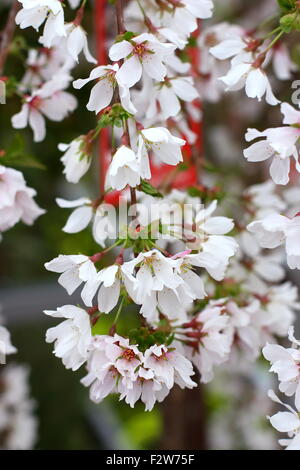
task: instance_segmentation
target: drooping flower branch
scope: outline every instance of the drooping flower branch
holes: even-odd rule
[[[254,361],[263,353],[279,370],[274,351],[286,355],[275,342],[289,334],[299,306],[296,286],[285,281],[284,250],[289,268],[299,269],[299,199],[274,185],[287,185],[293,172],[292,159],[298,172],[299,111],[284,101],[281,105],[284,126],[265,130],[247,129],[246,140],[252,144],[243,153],[249,162],[270,161],[271,180],[245,188],[238,198],[238,211],[225,212],[231,197],[215,182],[209,186],[205,171],[209,164],[199,143],[202,111],[198,101],[217,102],[227,92],[241,91],[244,97],[278,106],[280,94],[273,90],[270,65],[279,80],[290,80],[295,68],[284,40],[290,31],[299,30],[299,1],[278,1],[281,9],[273,29],[259,26],[251,31],[237,25],[200,22],[213,16],[212,0],[149,0],[115,1],[112,7],[117,33],[108,51],[109,63],[97,63],[89,49],[88,36],[82,26],[88,2],[69,1],[75,17],[71,23],[65,23],[63,3],[57,0],[20,0],[21,8],[15,20],[21,28],[44,29],[39,39],[43,47],[29,51],[26,72],[17,88],[17,95],[21,97],[21,110],[11,120],[16,129],[32,128],[35,142],[46,137],[46,119],[61,121],[79,105],[69,89],[71,82],[75,90],[90,86],[90,95],[86,108],[95,114],[95,127],[58,146],[67,182],[77,184],[86,173],[93,171],[93,150],[102,131],[111,140],[109,168],[102,179],[105,184],[96,200],[85,195],[76,200],[56,199],[59,206],[72,211],[62,231],[76,233],[92,225],[92,236],[100,248],[94,253],[62,254],[45,264],[46,269],[59,274],[59,282],[69,295],[81,288],[81,305],[65,305],[44,313],[64,321],[47,331],[46,341],[54,344],[54,353],[68,369],[88,368],[83,384],[90,388],[90,398],[97,403],[113,392],[131,406],[141,399],[147,411],[167,396],[175,383],[184,388],[195,388],[194,368],[198,369],[202,383],[210,382],[218,365],[228,363],[236,365],[239,360]],[[33,193],[12,169],[4,170],[14,197],[4,205],[5,197],[0,192],[0,213],[7,214],[8,221],[0,231],[4,231],[21,218],[30,224],[41,211],[32,200]],[[74,80],[71,74],[82,53],[90,64],[95,64],[88,77]],[[274,426],[298,435],[295,413],[286,428],[271,417]],[[198,181],[193,177],[176,189],[176,183],[196,167],[198,171]],[[280,390],[290,396],[296,391],[288,382]],[[200,50],[201,60],[191,60],[191,49]],[[116,194],[121,196],[116,205],[108,204]]]

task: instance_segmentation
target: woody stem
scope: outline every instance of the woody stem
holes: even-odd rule
[[[14,0],[9,13],[6,25],[5,25],[4,29],[0,34],[0,76],[2,75],[3,71],[9,51],[10,47],[14,34],[16,26],[15,19],[17,13],[20,7],[19,1]]]

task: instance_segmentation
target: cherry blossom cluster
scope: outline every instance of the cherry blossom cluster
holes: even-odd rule
[[[297,179],[296,175],[299,170],[298,144],[300,111],[286,102],[281,103],[273,93],[270,80],[267,73],[272,63],[275,76],[280,80],[290,80],[297,68],[291,59],[287,46],[282,40],[285,34],[298,27],[293,26],[299,15],[299,2],[293,1],[287,3],[278,1],[282,9],[278,27],[265,35],[257,28],[250,32],[234,25],[223,24],[211,27],[206,37],[206,46],[213,58],[208,59],[215,73],[214,82],[219,81],[226,85],[225,91],[245,90],[247,97],[261,101],[264,96],[268,105],[275,106],[279,105],[283,116],[282,125],[264,130],[248,129],[244,139],[252,144],[244,150],[244,156],[248,162],[270,162],[269,172],[272,179],[265,183],[249,187],[244,193],[244,213],[236,225],[238,233],[239,252],[229,270],[229,275],[236,289],[241,290],[236,305],[245,313],[247,309],[252,320],[243,326],[243,315],[237,316],[237,333],[241,328],[241,335],[236,336],[255,354],[259,354],[266,340],[268,345],[263,348],[264,356],[273,364],[271,370],[278,373],[280,380],[290,376],[288,361],[284,357],[285,348],[274,343],[276,336],[284,337],[288,335],[291,341],[295,342],[293,335],[294,311],[299,309],[297,288],[290,282],[283,282],[286,274],[285,263],[291,269],[299,269],[299,199],[296,195]],[[273,426],[281,432],[288,431],[291,441],[280,441],[289,449],[299,449],[298,428],[295,416],[299,415],[288,406],[290,413],[278,413],[270,419]],[[290,384],[280,383],[280,391],[291,397],[295,392],[296,382],[294,375]],[[278,397],[271,391],[270,398],[277,403],[281,403]],[[223,68],[230,59],[230,69],[224,72]],[[219,87],[216,99],[225,92]],[[241,305],[242,298],[245,303]]]
[[[175,173],[185,168],[187,147],[193,146],[198,137],[191,123],[202,121],[200,100],[218,101],[226,92],[245,89],[246,97],[265,101],[274,107],[280,104],[267,73],[272,65],[277,80],[290,80],[295,68],[283,39],[285,32],[283,23],[267,34],[227,23],[212,25],[204,21],[199,34],[199,21],[211,18],[214,6],[212,0],[133,0],[127,3],[117,0],[112,8],[116,12],[118,31],[108,50],[109,63],[99,65],[89,51],[88,36],[81,26],[87,1],[69,1],[74,11],[74,22],[66,23],[64,16],[64,4],[58,0],[20,0],[21,8],[15,20],[22,29],[31,27],[40,32],[40,49],[29,50],[26,73],[17,88],[22,100],[21,111],[12,118],[13,127],[20,129],[31,126],[36,142],[42,141],[46,134],[45,118],[60,122],[77,107],[77,100],[68,90],[71,84],[75,90],[90,86],[90,94],[86,107],[97,116],[95,127],[58,146],[66,180],[76,185],[93,166],[93,147],[105,127],[111,141],[110,161],[105,177],[105,187],[97,199],[84,195],[74,200],[56,198],[59,207],[72,210],[63,228],[66,233],[78,233],[91,225],[93,238],[99,246],[98,253],[61,255],[45,264],[46,269],[59,274],[58,281],[70,296],[80,288],[81,305],[64,305],[45,314],[64,320],[46,332],[46,341],[54,344],[54,353],[68,369],[76,370],[85,365],[88,373],[81,383],[90,388],[91,400],[98,403],[113,392],[131,406],[141,399],[147,411],[166,397],[174,385],[191,388],[197,385],[192,378],[196,367],[203,383],[211,382],[217,367],[226,363],[235,367],[239,358],[253,361],[259,358],[266,342],[273,343],[288,334],[299,308],[297,288],[285,278],[285,258],[291,269],[300,269],[299,237],[300,233],[299,208],[295,207],[294,188],[281,189],[289,183],[292,158],[299,173],[298,148],[300,112],[286,102],[282,103],[283,126],[265,130],[247,129],[246,142],[257,141],[244,150],[246,161],[257,162],[271,160],[270,173],[272,180],[246,188],[239,203],[242,215],[229,217],[219,192],[199,187],[192,193],[173,189],[169,182],[156,189],[152,184],[153,169],[169,165]],[[94,64],[87,78],[72,77],[82,51],[88,63]],[[116,216],[124,207],[136,210],[116,229]],[[186,57],[193,43],[201,50],[201,60],[191,63]],[[107,199],[117,191],[122,193],[118,208],[113,210]],[[26,208],[30,215],[22,219],[32,221],[39,213],[26,203]],[[134,311],[140,326],[130,327],[130,309]],[[187,217],[182,218],[182,206],[192,206]],[[156,211],[149,214],[146,209],[155,207]]]
[[[28,369],[24,366],[15,364],[11,364],[2,369],[1,368],[0,379],[0,449],[5,450],[28,450],[33,448],[37,439],[37,420],[34,414],[35,403],[30,397],[30,392],[28,382]]]
[[[0,449],[11,450],[25,450],[33,448],[37,439],[37,420],[34,414],[35,404],[30,398],[30,393],[28,381],[29,370],[25,366],[14,364],[5,365],[8,356],[17,352],[17,349],[12,344],[9,330],[2,324],[3,320],[1,316],[0,333],[0,362],[1,366],[0,377]]]
[[[151,161],[175,166],[183,161],[182,148],[185,144],[184,134],[192,135],[188,127],[188,114],[182,115],[181,102],[192,103],[198,96],[190,72],[190,66],[181,61],[175,52],[186,47],[191,32],[197,29],[197,19],[211,16],[213,6],[211,1],[187,2],[151,2],[150,10],[141,2],[131,2],[125,12],[126,23],[135,22],[134,30],[141,34],[123,30],[109,50],[111,64],[95,67],[88,78],[75,80],[73,85],[77,89],[96,79],[86,108],[99,116],[97,128],[73,140],[70,144],[60,145],[67,181],[77,183],[91,165],[91,146],[101,127],[108,123],[115,130],[114,141],[112,159],[106,177],[106,191],[136,188],[136,201],[147,206],[158,205],[159,215],[146,220],[137,205],[137,226],[124,227],[126,236],[122,236],[123,226],[114,245],[109,243],[113,221],[109,214],[104,200],[96,201],[83,197],[72,202],[60,198],[56,201],[61,207],[74,209],[63,230],[71,234],[85,229],[92,221],[94,238],[104,249],[92,256],[80,255],[61,255],[45,265],[47,269],[60,274],[59,282],[71,296],[81,285],[81,297],[85,308],[66,305],[45,314],[65,319],[60,325],[48,330],[46,340],[55,343],[54,354],[61,358],[66,367],[75,370],[87,363],[88,375],[82,382],[89,386],[91,399],[97,403],[110,393],[116,392],[132,406],[140,398],[149,410],[166,396],[175,383],[183,387],[194,387],[192,362],[200,371],[202,382],[213,379],[213,366],[228,360],[234,334],[223,306],[208,303],[207,308],[191,317],[195,302],[207,299],[203,278],[204,272],[212,282],[223,280],[230,261],[237,251],[237,243],[228,235],[233,229],[233,221],[226,217],[213,215],[217,208],[217,200],[213,200],[204,208],[199,198],[191,197],[180,191],[172,191],[162,199],[143,193],[143,181],[151,179]],[[124,314],[124,304],[136,303],[142,326],[136,331],[129,330],[126,336],[117,334],[119,316]],[[187,222],[169,217],[170,223],[163,224],[164,217],[173,211],[176,203],[180,206],[191,203],[193,209]],[[97,329],[105,313],[112,316],[112,325],[106,335],[98,334]],[[106,253],[120,250],[113,265],[102,268],[98,267]],[[122,121],[122,131],[114,122],[118,119]],[[166,126],[166,119],[174,130],[174,134]],[[184,13],[186,20],[184,25],[181,20]],[[161,239],[162,231],[168,241]],[[183,226],[184,236],[179,236]]]
[[[37,205],[34,199],[36,192],[35,190],[27,186],[22,173],[20,171],[1,165],[0,168],[0,236],[1,238],[1,233],[13,227],[17,222],[21,221],[28,225],[32,225],[36,218],[46,212]]]
[[[242,449],[257,450],[276,450],[278,447],[275,434],[270,426],[267,420],[263,421],[262,416],[270,415],[273,411],[273,404],[269,399],[267,395],[268,389],[273,386],[272,376],[267,374],[264,366],[257,361],[249,371],[249,366],[247,362],[239,360],[235,362],[234,367],[229,363],[218,370],[215,378],[208,386],[209,393],[218,398],[218,403],[213,412],[208,424],[208,435],[210,448],[217,450],[238,450]]]
[[[300,378],[299,374],[300,354],[299,347],[300,343],[294,336],[294,328],[290,327],[288,337],[292,344],[290,348],[285,348],[277,344],[271,344],[267,343],[263,350],[264,357],[271,363],[270,371],[276,373],[279,381],[279,388],[280,392],[288,397],[293,397],[295,405],[295,409],[291,406],[282,402],[272,389],[268,394],[270,399],[276,403],[284,406],[289,411],[280,411],[269,418],[272,425],[279,432],[288,434],[288,439],[280,439],[278,442],[288,450],[299,450],[300,446],[300,424],[299,420],[300,398]]]

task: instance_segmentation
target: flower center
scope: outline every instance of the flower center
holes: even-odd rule
[[[146,46],[146,43],[142,43],[140,44],[136,44],[134,48],[133,53],[136,55],[140,58],[142,58],[146,53],[150,53]]]
[[[29,105],[31,108],[38,109],[41,104],[42,101],[40,97],[38,96],[33,97],[32,99],[29,103]]]
[[[125,349],[127,350],[124,350],[121,357],[130,362],[131,361],[134,359],[135,359],[135,355],[134,351],[130,349]]]

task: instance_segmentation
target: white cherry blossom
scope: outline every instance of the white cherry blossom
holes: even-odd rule
[[[100,312],[105,313],[111,312],[118,303],[122,286],[123,285],[131,298],[133,294],[134,284],[134,278],[130,275],[118,264],[114,264],[99,271],[96,276],[86,276],[86,283],[82,293],[82,299],[87,306],[92,306],[92,300],[98,290],[97,299],[97,305]]]
[[[177,45],[177,47],[182,48],[186,44],[191,33],[197,29],[197,19],[206,19],[212,17],[213,5],[214,7],[212,0],[182,0],[184,1],[171,0],[169,3],[169,8],[163,8],[158,12],[156,17],[153,18],[155,25],[159,27],[159,32],[170,41]]]
[[[85,57],[88,62],[96,64],[97,60],[94,58],[90,52],[88,45],[87,35],[83,28],[79,25],[75,25],[74,23],[69,23],[65,25],[65,27],[67,36],[66,41],[67,50],[73,59],[77,62],[79,61],[78,57],[81,52],[83,52]]]
[[[55,199],[60,208],[74,209],[67,221],[62,230],[67,233],[77,233],[83,230],[92,222],[92,231],[94,239],[99,245],[104,246],[107,239],[109,238],[116,239],[116,225],[115,212],[111,212],[111,206],[104,203],[99,204],[96,209],[93,206],[93,202],[88,198],[83,197],[72,201],[59,198]]]
[[[291,162],[290,160],[292,156],[296,163],[296,169],[300,173],[300,165],[298,155],[298,150],[296,144],[299,138],[300,134],[299,124],[300,120],[300,113],[287,103],[281,104],[281,111],[284,117],[283,122],[287,126],[276,128],[268,129],[262,132],[260,132],[255,129],[249,129],[245,137],[247,141],[251,141],[255,139],[262,138],[253,144],[244,151],[244,155],[247,160],[251,162],[259,162],[272,158],[272,162],[270,168],[270,174],[273,180],[277,184],[286,185],[289,181],[289,177]]]
[[[0,234],[14,226],[17,222],[21,221],[28,225],[32,225],[35,220],[41,215],[46,212],[38,206],[34,200],[36,194],[35,190],[27,186],[22,173],[20,171],[0,165]]]
[[[226,84],[226,91],[239,90],[245,87],[246,95],[250,98],[256,98],[260,102],[265,94],[266,102],[270,105],[274,106],[280,103],[274,95],[268,78],[265,71],[260,67],[255,66],[254,64],[243,62],[232,66],[229,72],[224,76],[219,78]]]
[[[194,375],[192,363],[176,350],[169,349],[164,345],[159,346],[155,345],[145,351],[144,356],[144,367],[152,370],[157,378],[166,384],[169,389],[173,387],[174,383],[178,383],[183,389],[184,387],[193,388],[197,384],[191,380],[191,376]]]
[[[54,311],[48,310],[44,311],[45,314],[56,318],[64,318],[65,320],[57,326],[47,330],[46,335],[46,342],[50,343],[54,342],[54,350],[53,352],[55,356],[61,358],[65,367],[74,371],[81,367],[86,361],[88,357],[92,339],[90,320],[88,313],[84,310],[78,307],[71,305],[65,305]]]
[[[296,406],[296,410],[289,405],[283,403],[276,395],[273,390],[269,390],[268,395],[270,399],[276,403],[283,405],[288,411],[283,412],[281,411],[277,413],[269,418],[271,424],[277,431],[282,432],[288,433],[289,439],[280,439],[279,444],[286,448],[284,450],[300,450],[300,425],[299,410],[299,406]]]
[[[132,187],[135,187],[140,184],[140,167],[138,157],[133,150],[123,144],[116,152],[112,157],[112,161],[107,172],[105,185],[107,189],[112,188],[112,189],[121,190],[125,188],[128,185]]]
[[[202,312],[195,316],[185,330],[182,330],[183,338],[190,339],[191,346],[185,346],[186,355],[198,369],[201,375],[201,382],[206,383],[210,382],[214,376],[213,369],[215,365],[219,365],[227,360],[230,352],[232,340],[230,329],[228,328],[230,318],[225,312],[223,306],[213,305],[208,305]]]
[[[59,198],[56,199],[58,206],[62,208],[74,208],[76,209],[72,212],[62,230],[67,233],[77,233],[84,229],[88,226],[91,221],[93,217],[93,209],[91,200],[83,197],[72,201]]]
[[[186,319],[186,309],[191,305],[192,299],[190,295],[184,290],[184,280],[178,275],[177,268],[182,261],[167,258],[161,253],[155,249],[148,252],[140,253],[134,260],[123,263],[122,270],[127,276],[134,279],[133,291],[131,296],[136,304],[141,305],[141,313],[146,317],[149,322],[157,322],[159,317],[158,308],[168,317],[174,319]]]
[[[0,378],[1,382],[0,405],[0,420],[1,446],[1,450],[29,450],[34,448],[38,435],[37,431],[38,425],[38,420],[34,413],[36,406],[35,400],[31,400],[29,386],[29,370],[26,366],[13,364],[9,365],[1,369]]]
[[[57,148],[65,154],[61,158],[64,168],[63,172],[65,175],[68,182],[76,184],[85,175],[89,169],[91,164],[91,154],[89,149],[87,140],[86,136],[80,136],[72,141],[68,144],[60,143]]]
[[[128,339],[115,334],[113,337],[104,335],[93,337],[92,352],[88,364],[88,374],[81,382],[86,386],[90,386],[90,399],[99,404],[109,393],[120,393],[120,399],[124,399],[132,408],[139,399],[144,402],[146,411],[151,411],[156,401],[162,401],[176,382],[182,388],[191,388],[196,385],[190,377],[194,374],[191,362],[187,359],[175,348],[169,348],[164,345],[154,345],[142,353],[136,345],[131,345]]]
[[[162,162],[171,165],[176,165],[183,161],[181,147],[185,144],[184,140],[171,134],[166,128],[160,127],[155,128],[150,128],[141,130],[138,137],[138,155],[140,163],[140,174],[142,178],[150,179],[151,176],[148,153],[151,151],[158,162]]]
[[[108,394],[119,392],[120,383],[123,382],[126,388],[133,388],[126,385],[136,380],[137,375],[136,370],[142,363],[143,356],[136,346],[129,344],[129,340],[116,334],[114,336],[100,335],[93,338],[91,354],[88,363],[88,375],[81,381],[86,387],[91,385],[90,392],[90,396],[91,400],[97,403],[101,402]]]
[[[287,256],[287,260],[288,266],[292,269],[300,269],[300,252],[299,247],[300,225],[300,216],[297,216],[291,219],[278,214],[272,214],[263,219],[253,222],[248,226],[248,230],[256,236],[261,247],[272,249],[280,246],[284,244]]]
[[[90,111],[94,111],[98,113],[105,108],[111,103],[114,93],[116,87],[118,87],[120,99],[123,108],[130,113],[135,114],[136,109],[131,101],[129,87],[120,80],[118,75],[119,67],[118,63],[113,65],[99,66],[91,71],[89,78],[75,80],[73,83],[74,88],[79,89],[92,80],[97,80],[97,84],[92,88],[87,108]]]
[[[26,97],[20,112],[12,117],[12,124],[15,129],[23,129],[28,125],[32,128],[34,135],[34,141],[37,142],[44,140],[46,133],[45,119],[44,116],[51,120],[58,122],[63,120],[70,112],[74,111],[77,106],[77,101],[74,96],[64,90],[68,85],[70,77],[64,74],[56,76],[37,90],[35,90],[31,96]]]
[[[109,56],[112,61],[118,61],[122,59],[125,59],[123,64],[117,72],[116,75],[116,79],[123,84],[130,88],[136,84],[141,79],[143,71],[152,78],[158,81],[162,81],[165,77],[167,73],[167,69],[163,62],[165,58],[175,50],[175,45],[168,43],[162,43],[153,35],[148,33],[144,33],[133,38],[129,41],[125,40],[116,43],[112,45],[109,51]]]
[[[23,7],[17,14],[16,19],[16,23],[23,29],[31,26],[38,31],[41,25],[45,22],[43,35],[40,40],[45,47],[51,47],[56,38],[66,36],[64,25],[64,15],[63,6],[60,0],[19,0]]]
[[[55,258],[49,262],[45,263],[45,268],[49,271],[60,273],[61,275],[58,280],[58,283],[64,287],[70,296],[84,281],[92,280],[96,277],[97,273],[94,263],[90,259],[90,258],[84,255],[60,255],[56,258]]]
[[[209,207],[201,209],[196,215],[195,220],[195,228],[190,235],[190,240],[187,241],[187,246],[192,249],[200,253],[187,255],[186,258],[192,265],[205,268],[212,277],[219,281],[224,279],[226,270],[228,266],[229,260],[237,252],[238,246],[235,240],[231,237],[225,235],[233,229],[234,225],[232,220],[226,217],[220,216],[211,217],[217,206],[217,201],[213,201]]]
[[[277,344],[271,344],[267,343],[263,350],[263,355],[271,364],[270,371],[277,374],[279,382],[279,390],[289,397],[295,395],[295,404],[298,409],[300,406],[300,378],[299,369],[300,359],[299,342],[293,337],[294,330],[292,326],[289,331],[289,338],[292,343],[292,347],[286,348]]]
[[[191,102],[198,98],[199,95],[194,85],[192,77],[184,76],[182,77],[166,78],[164,82],[161,82],[155,85],[153,89],[150,103],[145,116],[150,119],[154,117],[157,113],[157,103],[159,104],[161,111],[163,120],[176,116],[180,112],[181,108],[180,100]]]
[[[270,51],[271,53],[271,58],[274,71],[276,77],[280,80],[288,80],[292,79],[293,73],[297,71],[297,65],[293,62],[287,45],[279,42],[280,43],[275,44],[274,48]]]

